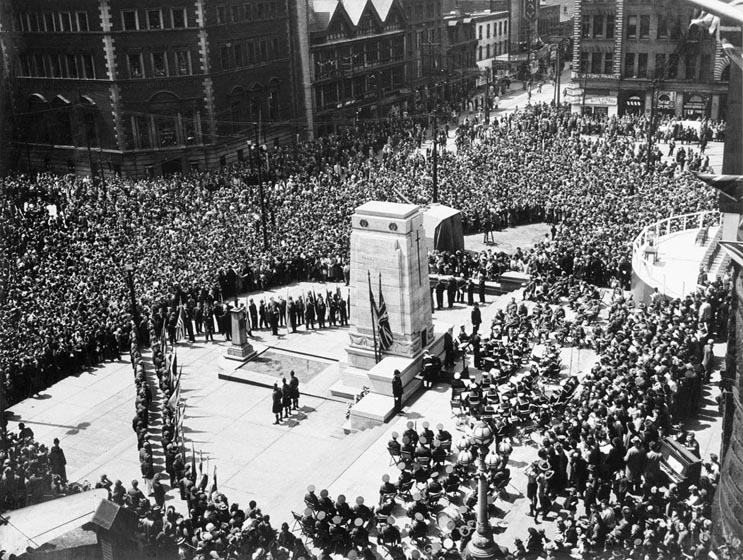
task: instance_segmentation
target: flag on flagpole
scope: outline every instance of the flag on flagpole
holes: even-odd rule
[[[379,306],[377,309],[377,320],[379,335],[380,345],[382,349],[387,350],[392,345],[393,339],[387,311],[381,288],[381,272],[379,278]]]
[[[163,325],[161,330],[160,339],[162,350],[164,354],[167,348],[167,317],[163,320]]]
[[[191,479],[192,483],[196,481],[196,464],[195,451],[194,446],[192,441],[191,444],[191,448],[192,452],[191,459]]]
[[[378,318],[378,313],[371,285],[370,272],[368,271],[369,294],[371,311],[372,330],[373,336],[374,345],[375,361],[379,363],[379,353],[377,343]]]
[[[182,305],[179,308],[179,312],[177,321],[176,326],[176,341],[185,338],[185,324],[186,318],[185,311]]]
[[[167,402],[168,407],[172,410],[176,411],[179,405],[180,395],[180,374],[176,379],[172,394]]]
[[[213,479],[211,489],[211,494],[218,492],[217,477],[217,468],[215,464],[213,471]]]

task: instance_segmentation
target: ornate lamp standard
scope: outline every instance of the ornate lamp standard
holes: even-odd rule
[[[488,560],[505,557],[503,553],[493,539],[492,529],[489,522],[488,509],[488,472],[497,462],[497,457],[492,452],[488,453],[490,445],[493,441],[494,437],[493,431],[487,423],[480,421],[473,429],[472,439],[478,448],[477,470],[476,474],[478,481],[477,520],[476,531],[467,545],[464,557],[470,560]],[[460,452],[460,459],[465,452]]]

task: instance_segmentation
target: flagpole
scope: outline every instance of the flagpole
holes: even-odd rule
[[[369,290],[370,298],[370,304],[372,331],[373,332],[374,350],[375,362],[378,363],[379,361],[379,357],[377,347],[376,327],[377,329],[375,314],[372,289],[371,286],[370,271],[367,271],[368,275]]]

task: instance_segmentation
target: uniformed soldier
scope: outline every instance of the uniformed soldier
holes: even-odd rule
[[[314,330],[315,328],[315,307],[310,295],[308,294],[305,307],[305,318],[307,331],[311,328]]]
[[[325,302],[323,300],[322,296],[318,296],[316,304],[316,316],[318,323],[319,328],[325,328],[326,310],[327,310]]]
[[[288,301],[287,307],[289,318],[289,323],[291,328],[291,332],[296,333],[297,321],[297,308],[291,296],[289,296]]]

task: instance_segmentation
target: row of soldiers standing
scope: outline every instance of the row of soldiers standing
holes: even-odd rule
[[[270,328],[274,335],[278,335],[278,328],[287,326],[287,320],[292,332],[297,332],[297,326],[305,325],[307,330],[314,329],[316,324],[319,329],[328,326],[348,326],[348,302],[337,293],[333,294],[327,292],[325,298],[312,292],[308,292],[306,296],[300,296],[295,299],[290,295],[286,300],[280,295],[276,301],[272,296],[267,303],[261,299],[257,307],[252,297],[248,301],[247,311],[249,318],[248,331]]]

